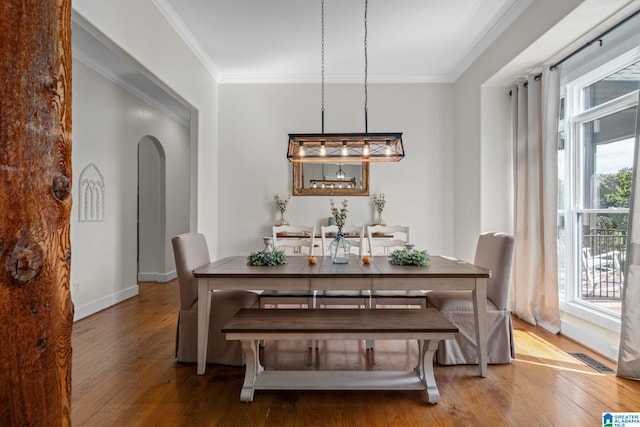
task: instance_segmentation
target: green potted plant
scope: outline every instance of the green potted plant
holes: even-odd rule
[[[256,252],[252,252],[247,258],[247,264],[251,266],[273,266],[277,265],[286,264],[286,260],[285,251],[278,249],[274,249],[269,252],[265,251]]]
[[[397,265],[411,265],[427,267],[430,263],[430,258],[429,254],[426,250],[422,251],[418,250],[414,250],[414,244],[406,244],[404,249],[395,250],[390,254],[389,259],[389,263]]]

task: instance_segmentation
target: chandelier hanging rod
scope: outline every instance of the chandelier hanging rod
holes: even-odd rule
[[[396,162],[405,157],[401,132],[369,133],[368,128],[368,0],[364,0],[364,111],[365,133],[325,133],[325,15],[324,0],[321,0],[321,134],[289,134],[289,140],[287,154],[287,159],[292,162],[309,162],[324,163],[347,162]]]

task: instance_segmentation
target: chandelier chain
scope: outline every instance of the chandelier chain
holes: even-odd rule
[[[365,123],[365,133],[368,133],[368,55],[367,51],[368,45],[368,21],[367,17],[368,11],[368,0],[365,0],[364,17],[364,65],[365,63],[364,72],[364,101]]]
[[[325,28],[324,21],[325,15],[324,4],[324,0],[321,0],[321,101],[322,123],[322,133],[324,133],[324,122],[325,100]]]

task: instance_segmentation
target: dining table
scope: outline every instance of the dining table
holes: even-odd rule
[[[219,290],[275,290],[286,291],[367,290],[371,291],[394,290],[468,290],[472,292],[480,377],[487,377],[487,326],[486,322],[487,302],[487,280],[491,275],[490,270],[453,257],[432,255],[428,266],[404,265],[391,264],[389,256],[373,256],[367,260],[353,255],[346,264],[334,264],[329,256],[317,257],[315,264],[309,263],[307,256],[287,256],[285,264],[270,266],[257,266],[247,265],[247,256],[233,256],[225,257],[195,269],[193,273],[198,283],[198,318],[197,375],[205,374],[208,331],[212,304],[212,292]]]

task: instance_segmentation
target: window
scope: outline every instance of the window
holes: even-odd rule
[[[619,319],[626,252],[626,241],[634,155],[635,121],[640,80],[640,52],[636,49],[576,78],[564,86],[560,116],[558,169],[559,175],[559,277],[563,307],[567,311],[577,311],[611,319]]]

